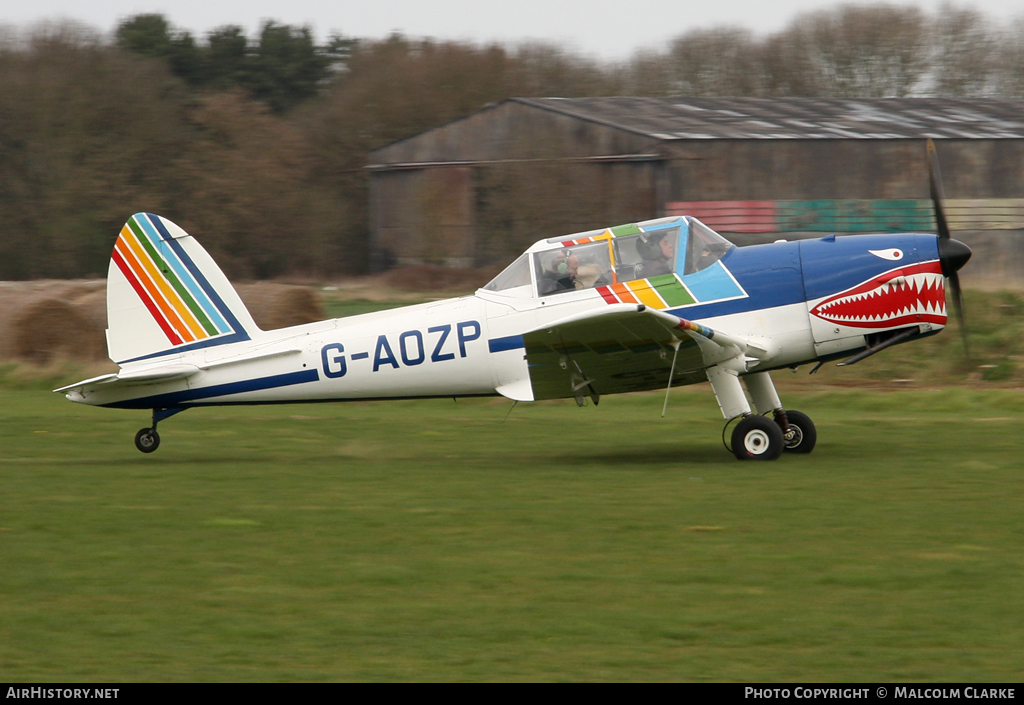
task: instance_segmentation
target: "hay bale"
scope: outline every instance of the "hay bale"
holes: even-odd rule
[[[92,281],[58,281],[44,280],[28,282],[0,282],[0,359],[21,358],[43,363],[57,355],[65,355],[82,360],[105,359],[105,284],[102,280]]]
[[[98,328],[91,320],[72,304],[60,299],[42,299],[25,306],[11,322],[10,330],[13,356],[38,364],[45,364],[57,357],[67,357],[82,360],[97,360],[106,358],[105,339],[102,328]]]
[[[0,359],[19,358],[44,365],[59,355],[86,361],[106,359],[106,286],[103,280],[91,281],[60,281],[0,282]],[[311,288],[269,283],[256,283],[237,287],[240,295],[259,326],[266,331],[323,320],[327,317],[316,293]]]
[[[82,315],[86,317],[96,328],[102,332],[106,329],[107,325],[106,308],[106,292],[105,285],[101,288],[83,292],[74,298],[72,302]]]
[[[242,285],[238,285],[236,289],[257,325],[264,330],[272,330],[324,320],[327,315],[316,293],[312,289],[305,287],[261,282]]]
[[[492,267],[479,269],[447,267],[429,264],[419,264],[406,266],[388,271],[383,276],[384,283],[388,286],[407,291],[434,291],[438,292],[471,291],[483,286],[500,271],[501,267]]]

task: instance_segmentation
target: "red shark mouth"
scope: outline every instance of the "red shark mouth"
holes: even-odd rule
[[[829,322],[860,328],[888,328],[925,322],[945,325],[947,317],[943,276],[940,261],[936,260],[891,270],[859,285],[822,301],[809,312]]]

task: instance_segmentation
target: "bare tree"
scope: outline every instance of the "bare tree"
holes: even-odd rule
[[[981,96],[994,94],[997,69],[999,39],[997,34],[983,15],[973,8],[957,7],[944,2],[931,23],[930,40],[932,50],[929,58],[931,82],[926,91],[931,94],[943,96]]]
[[[776,39],[787,50],[789,62],[780,62],[780,69],[790,72],[801,72],[805,77],[775,84],[774,94],[779,94],[777,87],[783,85],[800,86],[799,94],[809,94],[824,97],[907,97],[920,85],[927,67],[927,25],[924,14],[915,7],[899,7],[888,5],[857,6],[847,5],[834,10],[811,13],[800,17]]]
[[[185,94],[163,65],[148,61],[133,61],[102,44],[96,32],[67,23],[36,27],[17,40],[18,50],[0,52],[0,266],[0,277],[15,278],[98,275],[105,271],[113,241],[126,216],[137,210],[161,208],[170,198],[168,162],[188,144],[174,103]]]
[[[724,27],[716,29],[692,31],[674,40],[670,47],[668,59],[672,78],[672,93],[676,95],[717,96],[756,96],[764,93],[763,65],[759,56],[758,43],[751,32],[745,29]]]
[[[1001,97],[1024,98],[1024,16],[1020,16],[1000,35],[996,52],[994,74],[995,93]]]

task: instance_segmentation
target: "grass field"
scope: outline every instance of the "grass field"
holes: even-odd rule
[[[787,387],[783,400],[817,420],[820,440],[815,454],[768,463],[738,463],[721,447],[718,409],[707,385],[674,391],[667,419],[660,420],[660,394],[610,397],[597,408],[560,403],[519,404],[503,422],[510,403],[496,400],[195,409],[160,424],[164,445],[151,457],[136,452],[131,439],[147,415],[82,407],[36,389],[0,389],[0,680],[821,680],[1015,681],[1024,670],[1024,490],[1020,439],[1024,391],[927,388],[885,393],[817,387],[812,379]]]

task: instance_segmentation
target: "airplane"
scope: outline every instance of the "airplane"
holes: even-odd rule
[[[972,255],[967,245],[951,238],[944,212],[936,151],[930,139],[927,146],[930,186],[938,232],[851,235],[738,247],[692,216],[674,216],[540,240],[473,295],[270,331],[260,330],[225,275],[199,243],[171,221],[154,214],[137,213],[123,226],[112,253],[107,280],[108,352],[120,371],[56,389],[74,402],[103,407],[152,410],[152,423],[135,434],[137,450],[150,454],[161,444],[156,424],[184,410],[203,406],[452,397],[503,396],[515,401],[573,398],[580,407],[612,394],[658,389],[674,387],[708,381],[728,424],[735,421],[730,450],[740,460],[776,460],[783,453],[811,453],[818,435],[809,416],[783,406],[771,378],[771,371],[845,358],[841,365],[851,365],[886,348],[939,333],[947,323],[945,280],[966,339],[958,271]]]

